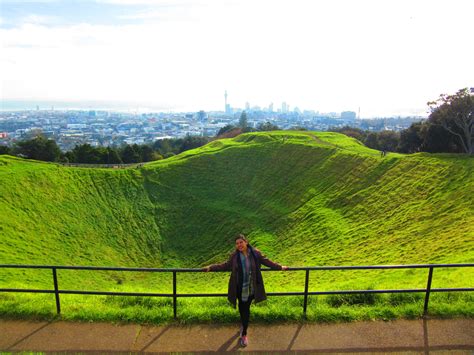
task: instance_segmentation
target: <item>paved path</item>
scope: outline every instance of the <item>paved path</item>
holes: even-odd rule
[[[328,353],[344,353],[355,352],[359,353],[460,354],[474,354],[474,320],[459,319],[457,320],[400,320],[389,322],[362,322],[339,324],[324,324],[250,325],[249,332],[250,345],[244,349],[238,346],[238,333],[235,325],[204,325],[182,326],[177,325],[161,326],[117,325],[106,323],[77,323],[60,321],[50,322],[39,322],[0,320],[0,351],[12,352],[23,351],[62,352],[68,351],[79,352],[228,352],[240,351],[281,353],[286,352]]]

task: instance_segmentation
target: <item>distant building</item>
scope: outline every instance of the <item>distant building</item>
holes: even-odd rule
[[[202,110],[197,113],[197,117],[199,122],[204,122],[206,119],[206,115],[205,111]]]
[[[227,101],[228,95],[226,90],[225,92],[225,112],[227,115],[231,115],[233,112],[232,107],[231,109],[230,103],[229,105]]]
[[[227,96],[227,92],[225,89],[225,96],[224,94],[225,98],[225,111],[227,114],[228,107],[227,98],[228,94]]]
[[[341,112],[341,119],[355,120],[356,118],[356,112],[350,111],[343,111],[345,112]]]

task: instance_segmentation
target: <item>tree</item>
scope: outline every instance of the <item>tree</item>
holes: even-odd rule
[[[367,133],[362,130],[361,129],[348,126],[345,126],[341,128],[337,128],[333,130],[332,131],[344,134],[345,135],[356,139],[360,141],[360,142],[364,142],[365,139],[367,135]]]
[[[16,143],[15,152],[16,154],[20,154],[30,159],[34,159],[44,161],[49,161],[53,162],[59,160],[61,153],[60,149],[54,140],[47,139],[42,136],[38,136],[33,139],[22,141]]]
[[[116,149],[109,147],[107,147],[107,164],[121,164],[122,162],[121,158],[120,158],[119,154]]]
[[[141,158],[138,145],[134,144],[135,145],[126,145],[123,149],[121,153],[122,161],[127,164],[133,163],[137,163],[141,162]]]
[[[454,153],[462,153],[462,148],[457,142],[457,138],[444,129],[441,125],[426,123],[428,124],[423,125],[420,132],[423,140],[421,150],[432,153],[441,153],[445,152]]]
[[[257,130],[260,131],[271,131],[280,130],[280,128],[276,125],[272,124],[272,123],[268,121],[264,123],[260,123],[257,127]]]
[[[188,150],[197,148],[206,144],[210,141],[208,137],[194,136],[187,135],[184,139],[180,149],[179,152],[182,152]]]
[[[428,102],[431,112],[429,119],[430,124],[440,125],[451,134],[457,137],[457,141],[464,152],[470,154],[474,154],[474,97],[470,92],[468,88],[459,90],[455,95],[450,95],[442,94],[436,101]]]
[[[168,153],[173,151],[173,149],[171,144],[171,140],[167,138],[164,139],[156,140],[153,145],[153,150],[157,151],[160,153],[158,154],[164,155]]]
[[[101,156],[100,152],[89,144],[82,144],[80,145],[76,145],[72,151],[71,150],[72,160],[71,157],[68,157],[71,162],[87,164],[99,164],[103,162],[102,156]]]
[[[369,132],[364,142],[365,145],[370,148],[375,149],[380,149],[379,147],[378,140],[378,136],[376,132]]]
[[[246,131],[248,127],[248,122],[247,115],[245,111],[243,111],[240,116],[239,121],[239,127],[244,131]]]
[[[378,140],[378,146],[380,150],[395,152],[396,151],[399,144],[399,133],[398,133],[394,131],[386,130],[388,131],[382,131],[378,133],[377,142]]]
[[[420,151],[422,147],[424,140],[423,133],[422,128],[423,130],[423,123],[418,122],[417,123],[413,123],[410,127],[400,132],[400,141],[397,150],[402,153],[414,153]]]
[[[0,145],[0,155],[11,155],[12,153],[12,149],[9,147],[8,146]]]
[[[143,162],[147,162],[155,160],[154,157],[154,152],[152,148],[148,145],[141,145],[140,147],[140,151],[141,159]]]
[[[221,128],[220,129],[217,134],[217,136],[220,136],[225,133],[229,132],[233,130],[238,127],[231,124],[227,124],[227,125]]]

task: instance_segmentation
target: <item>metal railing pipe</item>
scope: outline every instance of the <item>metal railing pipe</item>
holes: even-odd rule
[[[50,290],[36,289],[0,288],[0,292],[37,293],[55,294],[56,308],[57,313],[61,314],[60,294],[93,295],[120,296],[155,297],[169,297],[173,298],[173,316],[177,319],[177,300],[180,296],[182,298],[199,297],[226,297],[227,293],[201,293],[179,294],[177,291],[177,273],[204,272],[203,268],[143,268],[115,267],[77,266],[43,265],[0,264],[0,269],[4,268],[11,269],[48,269],[52,270],[54,289]],[[449,288],[431,288],[434,268],[451,268],[474,267],[474,263],[466,263],[464,264],[438,264],[384,265],[336,266],[292,267],[287,271],[305,271],[305,281],[304,292],[272,292],[266,293],[270,296],[303,296],[303,316],[306,317],[307,312],[308,296],[343,294],[397,293],[425,293],[423,314],[426,318],[428,311],[429,300],[431,292],[470,292],[474,291],[473,287]],[[372,269],[429,269],[427,284],[426,288],[416,289],[392,289],[370,290],[345,290],[323,291],[309,291],[309,272],[313,270],[323,271],[340,270],[369,270]],[[172,293],[121,292],[110,291],[72,290],[61,290],[59,287],[57,270],[70,270],[107,271],[140,272],[159,272],[172,273],[173,276]],[[265,268],[261,271],[280,271]]]

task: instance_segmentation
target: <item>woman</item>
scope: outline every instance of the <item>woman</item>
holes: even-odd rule
[[[250,306],[253,299],[257,303],[266,299],[266,295],[262,276],[260,268],[262,264],[274,269],[283,270],[287,270],[288,266],[282,266],[268,259],[257,249],[252,247],[244,235],[240,234],[235,237],[235,242],[236,250],[232,253],[227,261],[221,264],[214,264],[203,269],[206,271],[231,271],[228,289],[228,299],[235,307],[238,299],[239,312],[242,324],[240,334],[240,342],[243,347],[248,345],[247,329],[250,315]]]

